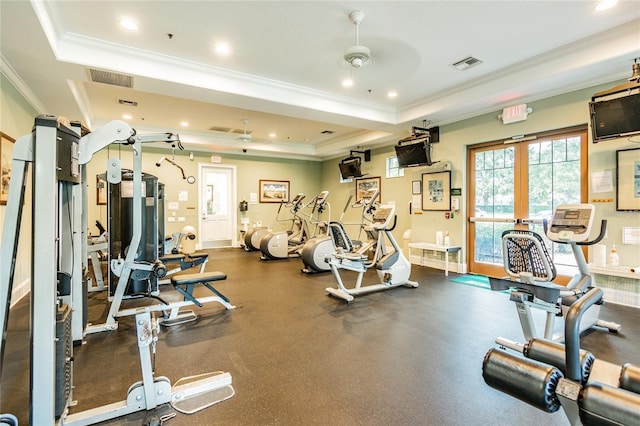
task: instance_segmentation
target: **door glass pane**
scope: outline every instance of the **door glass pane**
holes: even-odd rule
[[[501,237],[503,232],[514,227],[513,223],[503,223],[479,222],[475,224],[475,245],[474,250],[476,262],[480,262],[498,264],[503,264],[502,243]]]
[[[528,148],[529,152],[528,179],[529,206],[528,207],[529,217],[549,220],[555,207],[562,204],[577,204],[581,202],[581,191],[580,136],[572,138],[530,143]],[[565,244],[552,244],[546,241],[551,251],[554,263],[561,274],[572,274],[572,269],[576,264],[570,246]],[[536,226],[533,230],[544,236],[544,231],[541,226]]]
[[[476,154],[476,165],[482,162],[482,168],[480,171],[476,166],[475,181],[475,209],[474,216],[479,217],[513,217],[514,187],[514,180],[513,147],[508,147],[491,151],[481,152]]]
[[[475,217],[498,218],[513,218],[514,210],[514,147],[509,147],[475,153],[476,169],[474,180],[475,184]],[[501,223],[479,222],[475,224],[474,243],[474,260],[478,262],[502,264],[502,254],[501,235],[504,230],[513,228],[513,223]]]

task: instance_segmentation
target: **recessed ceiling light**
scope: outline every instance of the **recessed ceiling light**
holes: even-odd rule
[[[597,4],[595,8],[596,11],[602,11],[607,10],[613,7],[617,4],[617,0],[602,0],[597,3]]]
[[[395,91],[389,91],[387,94],[388,97],[391,98],[396,98],[398,95],[399,94]]]
[[[189,126],[189,123],[186,121],[181,121],[180,124],[181,126],[185,127]]]
[[[219,42],[215,44],[215,49],[214,49],[217,54],[225,56],[230,54],[231,53],[231,49],[230,45],[226,42]]]
[[[133,20],[129,18],[124,18],[120,20],[120,26],[128,30],[134,31],[138,29],[138,27],[137,23]]]
[[[272,133],[274,132],[270,133],[269,132],[269,137],[274,138],[277,136],[276,133]]]
[[[350,78],[345,78],[342,82],[342,86],[345,87],[352,87],[354,83],[352,79]]]
[[[132,118],[132,116],[128,114],[125,114],[121,117],[126,120],[131,120]]]

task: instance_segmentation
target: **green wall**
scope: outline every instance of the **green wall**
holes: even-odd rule
[[[235,165],[237,172],[237,192],[238,202],[245,199],[249,202],[251,193],[258,193],[259,179],[290,181],[291,198],[299,192],[305,193],[308,201],[320,191],[321,162],[252,157],[220,153],[215,155],[221,157],[221,165]],[[197,219],[198,182],[190,184],[183,180],[179,170],[170,164],[165,162],[160,168],[154,164],[163,156],[171,158],[172,152],[168,144],[166,149],[143,146],[142,165],[143,172],[157,176],[160,182],[165,184],[166,202],[177,202],[179,192],[187,191],[188,201],[179,203],[179,210],[175,211],[177,217],[186,217],[186,222],[165,223],[167,235],[181,230],[184,225],[198,226]],[[111,157],[119,158],[123,168],[132,168],[132,148],[126,147],[104,149],[96,154],[87,168],[89,194],[96,194],[96,181],[95,176],[106,171],[107,159]],[[271,227],[275,230],[285,230],[285,224],[276,222],[275,218],[279,204],[267,203],[249,204],[248,212],[238,215],[238,229],[241,230],[240,219],[246,216],[252,224],[260,220],[263,225]],[[189,150],[182,151],[176,150],[175,160],[184,170],[186,175],[198,176],[198,164],[211,164],[211,153],[194,153],[194,161],[189,160]],[[97,233],[94,223],[98,219],[107,227],[106,206],[97,206],[90,195],[88,210],[88,221],[91,233]],[[287,218],[287,214],[283,211],[282,217]]]

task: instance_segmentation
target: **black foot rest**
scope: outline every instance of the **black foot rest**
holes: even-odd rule
[[[193,289],[194,285],[199,284],[203,285],[226,302],[229,302],[229,299],[209,284],[209,282],[226,280],[227,277],[225,273],[218,271],[214,271],[210,272],[189,274],[180,274],[171,277],[171,283],[178,292],[183,295],[184,299],[190,301],[200,307],[204,306],[193,296]]]

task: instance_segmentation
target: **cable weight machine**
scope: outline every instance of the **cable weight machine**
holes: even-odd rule
[[[133,198],[141,198],[141,154],[143,142],[174,140],[177,136],[166,134],[159,136],[136,136],[135,131],[124,121],[114,121],[93,132],[80,137],[80,125],[70,127],[54,116],[40,116],[35,119],[34,131],[15,142],[10,184],[0,254],[0,322],[3,328],[0,343],[0,375],[2,367],[22,213],[26,193],[28,169],[32,164],[32,260],[31,279],[30,410],[29,423],[36,425],[58,424],[85,425],[104,421],[142,410],[150,410],[161,404],[170,403],[178,411],[186,410],[190,397],[197,396],[208,400],[200,409],[229,398],[234,394],[229,373],[211,372],[196,378],[179,380],[173,387],[166,377],[154,377],[153,361],[159,324],[151,313],[162,309],[162,305],[138,308],[126,314],[135,316],[142,380],[130,386],[125,400],[80,412],[68,413],[72,400],[73,341],[82,339],[89,330],[82,325],[86,300],[86,236],[81,228],[85,229],[86,172],[84,167],[96,152],[112,143],[132,145],[134,158]],[[132,216],[134,224],[130,247],[124,259],[113,259],[110,266],[120,279],[114,297],[119,303],[112,303],[107,323],[98,331],[117,328],[116,315],[127,283],[132,274],[147,274],[162,275],[162,268],[157,263],[137,262],[135,258],[141,238],[142,203],[134,203]],[[110,159],[106,175],[111,184],[121,178],[119,161]],[[0,418],[12,420],[10,414]]]

